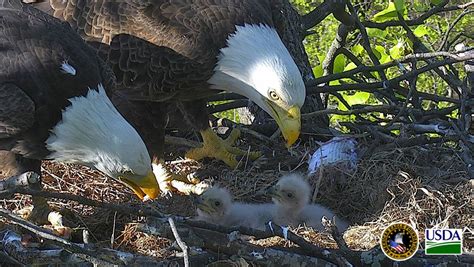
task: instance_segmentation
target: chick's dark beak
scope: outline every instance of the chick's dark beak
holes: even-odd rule
[[[196,197],[194,201],[194,204],[198,206],[203,204],[203,199],[202,201],[201,197]]]
[[[274,197],[277,196],[277,186],[276,185],[269,188],[266,190],[266,194],[270,196],[270,197]]]

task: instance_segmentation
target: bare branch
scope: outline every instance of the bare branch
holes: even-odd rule
[[[448,48],[445,46],[447,45],[449,36],[451,32],[459,21],[466,15],[474,12],[474,10],[465,10],[460,14],[459,14],[457,18],[453,21],[446,32],[443,37],[443,39],[438,49],[438,51],[440,51]]]
[[[105,259],[105,254],[101,253],[96,250],[90,250],[82,247],[65,239],[56,236],[48,232],[44,229],[29,222],[19,217],[4,209],[0,209],[0,215],[11,222],[27,230],[32,232],[41,237],[49,240],[66,248],[68,251],[84,255],[86,260],[92,262],[105,266],[109,266],[113,264],[122,263],[115,261],[111,261],[111,259]]]
[[[355,21],[355,24],[359,30],[361,34],[362,38],[362,45],[369,56],[374,65],[377,66],[381,65],[380,61],[379,60],[373,51],[371,47],[369,38],[365,27],[361,22],[355,9],[349,0],[348,2],[347,0],[347,5],[351,14]],[[387,90],[389,94],[389,99],[393,101],[397,101],[396,100],[393,90],[388,85],[387,87],[384,83],[383,89]],[[383,81],[386,81],[387,79],[385,72],[383,69],[379,69],[378,72]]]
[[[415,52],[419,51],[420,52],[425,53],[430,52],[429,50],[418,37],[417,38],[404,20],[402,15],[398,12],[398,17],[401,24],[407,33],[408,37],[413,43]],[[462,87],[462,81],[451,73],[447,70],[442,70],[439,65],[436,69],[435,67],[434,70],[450,87],[459,92],[458,87]],[[432,64],[434,60],[428,59],[424,60],[428,64]],[[448,66],[453,63],[449,63]]]
[[[408,26],[414,26],[423,24],[429,18],[434,15],[439,13],[453,11],[468,8],[473,2],[463,5],[444,7],[448,4],[449,0],[446,0],[438,5],[432,8],[416,19],[409,20],[405,21]],[[388,27],[402,26],[401,22],[397,20],[391,20],[393,21],[388,21],[380,23],[369,21],[364,21],[363,24],[365,27],[372,28],[376,28],[384,30]]]
[[[177,243],[183,252],[184,264],[185,267],[189,267],[190,266],[189,263],[188,246],[184,243],[179,235],[179,234],[174,221],[173,218],[169,217],[168,220],[170,226],[173,233],[175,239]]]
[[[317,25],[329,15],[333,13],[336,19],[337,19],[344,24],[349,26],[353,25],[353,21],[351,17],[348,13],[344,11],[345,0],[326,0],[316,8],[307,14],[302,17],[303,27],[304,30],[307,30]]]
[[[249,100],[245,99],[241,99],[243,100],[235,100],[231,102],[217,105],[212,105],[208,107],[209,113],[211,114],[229,110],[243,107],[247,107],[249,104]]]
[[[111,210],[119,212],[125,214],[132,214],[138,216],[143,216],[164,217],[161,213],[155,210],[136,207],[115,204],[102,202],[90,199],[77,195],[70,194],[64,193],[51,192],[42,190],[40,191],[23,188],[15,188],[0,193],[0,199],[3,198],[8,197],[12,194],[16,193],[42,197],[49,198],[53,198],[69,200],[78,202],[85,205],[97,207]]]

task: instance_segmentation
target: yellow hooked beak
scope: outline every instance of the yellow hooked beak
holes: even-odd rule
[[[151,170],[146,176],[139,176],[126,174],[119,176],[119,180],[125,183],[128,187],[132,189],[137,196],[142,200],[146,200],[146,196],[150,199],[154,199],[161,193],[158,183],[154,174]]]
[[[295,143],[298,138],[300,134],[301,126],[301,117],[300,108],[297,106],[292,106],[287,110],[284,109],[271,102],[268,102],[271,109],[274,113],[272,117],[274,118],[282,132],[283,136],[286,141],[286,145],[288,148]]]

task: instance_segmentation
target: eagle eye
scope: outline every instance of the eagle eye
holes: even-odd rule
[[[271,90],[270,92],[269,90],[269,95],[272,100],[276,100],[275,101],[280,99],[278,95],[275,91]]]
[[[287,195],[289,198],[293,198],[293,194],[292,193],[288,193]]]
[[[221,203],[219,201],[215,201],[215,203],[214,203],[216,207],[219,207]]]

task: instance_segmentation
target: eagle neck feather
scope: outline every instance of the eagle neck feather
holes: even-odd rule
[[[71,104],[62,111],[62,119],[52,130],[50,136],[46,141],[46,147],[51,153],[48,158],[61,162],[82,164],[98,169],[111,176],[123,170],[124,167],[132,169],[138,167],[134,166],[123,166],[122,158],[126,158],[127,154],[136,155],[140,155],[137,164],[149,165],[150,159],[148,154],[140,153],[132,153],[138,151],[147,151],[143,142],[133,127],[131,127],[114,106],[108,97],[102,85],[99,84],[97,90],[89,88],[87,95],[69,99]]]
[[[241,94],[250,98],[255,97],[255,92],[250,92],[258,89],[263,76],[267,80],[272,79],[277,83],[284,80],[291,81],[296,78],[301,79],[299,71],[291,56],[274,28],[263,24],[246,24],[242,26],[236,26],[236,31],[227,38],[227,46],[221,49],[217,64],[214,70],[214,74],[209,81],[213,89],[226,90]],[[258,92],[266,95],[267,92]]]

